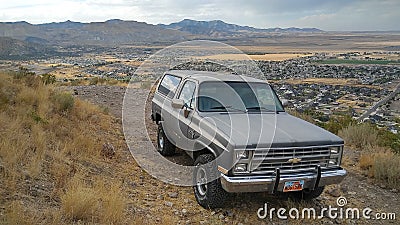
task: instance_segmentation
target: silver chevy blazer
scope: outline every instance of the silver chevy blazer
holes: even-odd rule
[[[171,70],[162,75],[152,100],[152,118],[158,125],[157,150],[164,156],[174,155],[176,148],[184,150],[194,161],[193,186],[195,197],[199,204],[206,208],[222,207],[230,192],[267,192],[272,194],[285,192],[302,199],[311,199],[319,196],[327,185],[340,183],[346,175],[346,171],[340,166],[342,157],[344,141],[337,136],[317,126],[288,114],[272,87],[265,81],[245,76],[224,73],[182,70]]]

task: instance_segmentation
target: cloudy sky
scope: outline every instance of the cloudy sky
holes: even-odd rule
[[[283,27],[314,27],[329,31],[334,30],[340,30],[344,31],[351,30],[400,30],[400,0],[212,0],[162,0],[158,1],[150,0],[36,0],[11,0],[3,1],[0,5],[0,22],[26,21],[35,24],[53,22],[60,22],[68,20],[83,22],[95,22],[113,19],[133,20],[155,24],[162,23],[166,24],[179,21],[186,18],[198,20],[212,20],[219,19],[229,23],[252,26],[260,28]]]

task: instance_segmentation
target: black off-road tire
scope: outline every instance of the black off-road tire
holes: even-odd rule
[[[175,147],[168,139],[164,131],[161,123],[158,124],[157,141],[157,149],[160,154],[164,156],[170,156],[174,154],[175,152]]]
[[[229,196],[229,193],[224,190],[221,185],[220,178],[217,178],[218,174],[216,164],[214,160],[216,158],[211,154],[204,154],[197,157],[194,164],[196,167],[194,170],[193,181],[194,179],[194,186],[193,186],[195,197],[199,205],[206,209],[220,208],[223,207],[225,202]],[[199,178],[204,171],[205,176],[208,182],[203,182],[207,184],[199,184],[198,181]],[[207,166],[203,167],[199,167],[200,165],[204,165],[207,164]]]
[[[291,193],[294,198],[298,200],[311,200],[316,198],[320,196],[323,192],[325,187],[323,186],[321,187],[319,187],[313,190],[305,190]]]

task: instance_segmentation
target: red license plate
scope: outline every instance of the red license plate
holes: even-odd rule
[[[283,192],[298,191],[303,190],[304,182],[304,180],[300,180],[298,181],[288,181],[284,183],[284,185]]]

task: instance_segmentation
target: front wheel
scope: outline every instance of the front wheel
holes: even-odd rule
[[[164,131],[161,123],[159,123],[158,127],[157,144],[158,148],[157,149],[160,154],[164,156],[170,156],[174,154],[175,152],[175,147],[168,139]]]
[[[198,156],[195,162],[194,177],[194,191],[195,197],[197,201],[202,207],[207,209],[212,208],[219,208],[223,206],[225,201],[228,197],[228,193],[222,188],[219,177],[217,179],[218,173],[216,170],[215,157],[211,154],[205,154]]]

